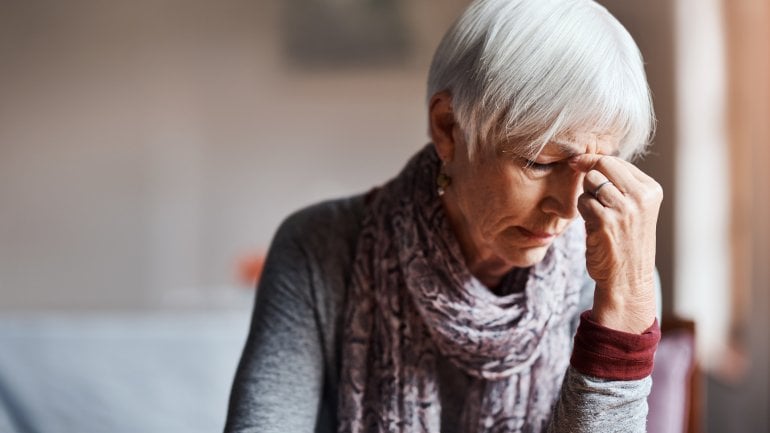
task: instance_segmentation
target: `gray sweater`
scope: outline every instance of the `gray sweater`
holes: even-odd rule
[[[258,289],[250,331],[233,383],[225,432],[294,433],[310,432],[331,433],[336,431],[336,408],[343,325],[342,315],[358,232],[363,213],[363,196],[349,198],[321,203],[302,210],[287,218],[279,229],[272,243]],[[647,412],[646,398],[651,388],[651,378],[627,381],[610,381],[586,376],[569,366],[549,430],[553,432],[644,432]],[[448,362],[439,362],[439,386],[442,411],[441,433],[455,433],[468,380],[465,374]],[[585,273],[580,312],[591,308],[594,283]],[[578,324],[577,315],[573,321],[573,334]]]

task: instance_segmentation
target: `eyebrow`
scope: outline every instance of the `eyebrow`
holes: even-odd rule
[[[576,156],[583,155],[585,152],[578,150],[575,146],[577,145],[573,142],[569,141],[554,139],[549,142],[553,144],[559,149],[559,151],[566,155],[565,159],[571,158]],[[500,153],[518,153],[514,150],[512,145],[503,145],[500,149]],[[616,150],[608,156],[612,156],[616,157],[619,156],[619,150]]]
[[[552,142],[558,147],[560,151],[567,155],[567,159],[575,156],[582,155],[584,152],[579,151],[574,147],[576,145],[572,142],[560,140],[553,140]],[[619,156],[619,149],[615,149],[609,156],[615,157]]]
[[[552,140],[552,143],[556,145],[561,152],[567,155],[567,158],[569,158],[580,155],[584,153],[576,149],[575,144],[571,142],[560,140]]]

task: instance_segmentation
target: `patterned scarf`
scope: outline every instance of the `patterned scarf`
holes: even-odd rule
[[[552,244],[542,261],[524,272],[524,290],[498,297],[469,273],[436,191],[435,179],[441,162],[430,144],[413,157],[402,172],[373,195],[367,204],[356,252],[345,311],[338,411],[339,432],[418,432],[439,433],[441,416],[437,358],[444,357],[470,377],[470,386],[466,394],[459,432],[542,432],[551,415],[569,360],[570,337],[569,320],[576,315],[585,250],[582,224],[574,224]]]

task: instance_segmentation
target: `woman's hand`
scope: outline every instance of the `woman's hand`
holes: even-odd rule
[[[656,243],[656,226],[663,193],[661,185],[630,163],[616,157],[594,154],[586,154],[574,157],[570,161],[570,166],[577,171],[585,173],[583,185],[584,192],[578,199],[578,210],[586,222],[587,241],[586,261],[589,274],[596,282],[592,318],[604,326],[622,331],[640,334],[654,322],[656,311],[654,274]]]

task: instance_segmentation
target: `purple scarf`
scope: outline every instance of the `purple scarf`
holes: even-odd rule
[[[550,418],[569,361],[570,343],[569,321],[576,315],[585,252],[583,224],[574,224],[552,244],[542,261],[530,269],[524,279],[525,289],[499,297],[470,274],[436,191],[435,179],[441,164],[432,144],[415,155],[400,174],[378,191],[367,204],[357,247],[345,310],[338,412],[339,432],[440,432],[441,409],[436,358],[445,357],[471,378],[458,431],[468,432],[541,432]]]

